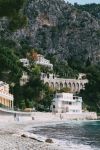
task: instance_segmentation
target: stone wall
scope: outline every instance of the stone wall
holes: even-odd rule
[[[61,116],[62,116],[62,120],[66,121],[69,120],[96,120],[97,118],[97,114],[94,112],[86,112],[78,114],[77,112],[77,114],[65,113],[47,113],[39,112],[35,112],[31,114],[34,116],[35,120],[36,120],[40,119],[40,116],[42,116],[41,119],[43,119],[43,121],[45,117],[45,121],[46,119],[47,121],[49,117],[49,120],[53,120],[58,121],[56,120],[61,120]]]
[[[44,76],[42,74],[41,79],[41,81],[42,79],[44,83],[55,89],[61,89],[65,87],[69,87],[71,90],[71,92],[79,92],[80,90],[85,88],[85,84],[89,82],[88,81],[87,79],[69,79],[59,78],[52,76],[48,76],[50,77]]]

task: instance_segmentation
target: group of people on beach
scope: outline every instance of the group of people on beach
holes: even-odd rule
[[[18,123],[20,119],[18,114],[14,113],[14,121],[18,121]],[[61,113],[60,116],[59,116],[62,121],[63,117]],[[32,120],[35,120],[34,116],[32,116]]]
[[[18,121],[19,123],[20,119],[20,116],[18,114],[14,113],[14,121]],[[35,120],[34,116],[32,116],[32,120]]]

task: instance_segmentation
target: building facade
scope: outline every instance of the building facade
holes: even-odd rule
[[[71,93],[56,93],[55,98],[53,100],[51,108],[53,112],[60,113],[82,113],[82,97],[75,96]]]
[[[50,87],[54,89],[60,90],[60,89],[68,87],[71,91],[71,92],[75,93],[80,92],[80,90],[85,88],[85,84],[89,82],[88,81],[86,78],[86,74],[80,73],[78,77],[78,79],[72,79],[60,78],[53,74],[49,74],[41,73],[41,77],[40,77],[42,81]],[[53,69],[53,64],[51,64],[49,60],[45,59],[43,55],[35,53],[33,53],[32,56],[34,62],[38,65],[40,65],[48,67],[51,69]],[[28,82],[29,78],[29,75],[28,77],[27,72],[23,72],[23,74],[20,80],[20,85],[22,86]],[[29,65],[29,61],[27,58],[23,58],[19,60],[22,62],[24,67],[28,67],[30,64]]]
[[[22,66],[27,67],[29,66],[29,60],[27,58],[23,58],[21,60],[20,58],[20,62],[24,65]]]
[[[29,80],[29,76],[28,76],[27,72],[23,71],[22,77],[20,79],[20,85],[22,86],[26,84]]]
[[[0,82],[0,103],[1,107],[3,107],[13,109],[13,99],[14,101],[13,95],[9,93],[9,85],[1,81]]]
[[[41,80],[43,80],[44,84],[46,84],[52,88],[55,89],[59,90],[63,88],[67,88],[66,87],[70,88],[71,92],[76,93],[76,92],[80,92],[80,90],[85,88],[85,84],[89,82],[87,81],[89,80],[80,78],[78,79],[73,79],[59,78],[57,77],[53,74],[47,74],[49,75],[42,73],[41,76]]]
[[[53,68],[53,64],[51,64],[49,60],[45,59],[43,55],[37,54],[37,58],[35,62],[36,64],[48,67],[52,70]]]

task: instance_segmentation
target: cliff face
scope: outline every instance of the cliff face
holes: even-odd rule
[[[6,37],[15,41],[20,45],[21,41],[28,41],[28,45],[29,45],[34,48],[39,49],[45,54],[52,53],[56,55],[56,58],[58,58],[66,60],[71,57],[72,58],[78,59],[84,61],[89,57],[91,57],[93,61],[94,62],[95,62],[99,61],[100,49],[100,20],[94,16],[85,11],[81,11],[69,4],[64,2],[63,0],[27,0],[23,7],[21,11],[22,11],[25,16],[27,16],[27,25],[23,28],[14,32],[5,32],[5,28],[3,32],[3,33]]]

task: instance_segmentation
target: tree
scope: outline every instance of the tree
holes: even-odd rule
[[[0,45],[0,72],[3,73],[1,72],[6,72],[7,73],[8,71],[9,78],[11,81],[12,82],[13,81],[14,82],[20,78],[22,74],[22,70],[20,62],[18,58],[15,54],[13,49],[6,47],[2,47],[2,45]]]
[[[0,0],[0,16],[3,17],[1,16],[6,16],[11,17],[12,16],[20,10],[25,0]]]
[[[42,110],[46,111],[50,111],[50,109],[53,99],[55,92],[55,90],[46,85],[45,84],[43,91],[42,91],[43,93],[43,97],[41,102],[40,103],[43,107],[42,106]]]
[[[9,18],[9,29],[13,31],[22,27],[26,25],[27,23],[27,17],[23,15],[23,12],[19,10],[22,8],[22,7],[25,1],[26,0],[0,0],[0,17],[1,17],[5,16]]]
[[[86,62],[86,67],[91,66],[91,60],[89,56]]]
[[[25,100],[26,102],[28,100],[34,103],[35,101],[35,103],[39,103],[39,102],[41,99],[41,92],[43,88],[44,85],[40,79],[40,67],[39,67],[36,65],[35,64],[33,68],[30,68],[29,73],[29,80],[22,88],[22,93],[23,97]]]
[[[80,93],[80,94],[83,98],[84,103],[87,104],[87,109],[91,111],[93,111],[100,112],[100,67],[98,66],[92,66],[87,69],[88,74],[87,72],[87,77],[89,81],[87,85],[86,83],[85,90],[82,90]]]
[[[57,92],[65,92],[66,93],[71,92],[71,89],[68,87],[66,87],[61,89]]]
[[[19,104],[19,106],[23,111],[26,107],[25,100],[21,100]]]

